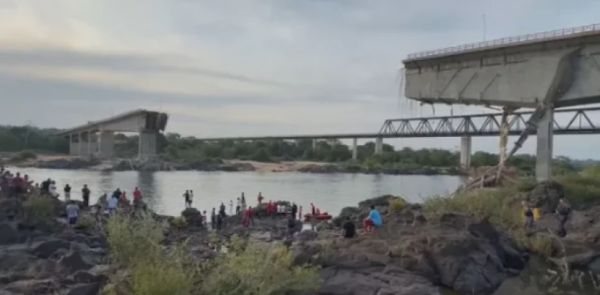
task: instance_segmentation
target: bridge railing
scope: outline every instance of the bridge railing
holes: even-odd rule
[[[502,46],[511,46],[523,44],[562,39],[575,36],[579,34],[600,33],[600,24],[592,24],[590,25],[580,26],[523,35],[508,37],[486,41],[471,43],[439,49],[412,53],[407,56],[406,61],[447,55],[474,51]]]
[[[502,117],[502,113],[491,113],[485,114],[450,116],[428,117],[401,119],[392,119],[386,120],[380,129],[379,134],[382,137],[437,137],[460,136],[477,136],[496,135],[500,133]],[[554,121],[554,133],[559,134],[575,134],[600,133],[600,122],[595,122],[593,119],[600,117],[600,107],[594,108],[566,109],[559,109],[555,110]],[[509,115],[507,119],[510,135],[519,134],[524,131],[533,112],[516,112]]]

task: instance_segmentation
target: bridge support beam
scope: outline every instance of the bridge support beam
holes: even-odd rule
[[[317,147],[317,139],[313,138],[312,141],[312,151],[316,151]]]
[[[358,159],[358,149],[357,138],[353,138],[352,153],[352,159],[353,161],[357,161]]]
[[[536,177],[537,181],[543,181],[551,179],[551,171],[553,148],[553,110],[550,106],[545,112],[538,125],[537,132],[537,142],[536,165]]]
[[[158,131],[154,130],[141,130],[139,136],[138,159],[144,161],[152,159],[156,157],[157,151],[157,143]]]
[[[110,158],[113,156],[114,152],[114,133],[110,131],[102,131],[99,133],[98,142],[98,153],[99,157],[104,158]]]
[[[376,138],[375,147],[375,154],[382,154],[383,152],[383,139],[382,137],[378,137]]]
[[[472,138],[469,136],[463,136],[460,140],[460,166],[461,170],[466,171],[470,168],[471,162],[471,158]]]

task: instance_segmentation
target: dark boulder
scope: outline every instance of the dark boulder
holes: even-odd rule
[[[19,234],[12,224],[6,223],[0,223],[0,245],[2,245],[16,243],[19,241]]]
[[[79,284],[72,287],[71,288],[66,294],[69,295],[95,295],[99,293],[100,289],[100,283],[95,283]]]
[[[182,210],[181,216],[184,217],[187,224],[193,226],[201,227],[203,223],[203,217],[200,211],[195,208],[186,208],[183,212]]]
[[[413,274],[405,273],[399,273],[389,274],[380,272],[378,269],[362,272],[358,272],[346,269],[330,268],[322,270],[322,275],[325,279],[323,284],[317,294],[328,295],[401,295],[430,295],[441,294],[439,289],[426,279]]]
[[[79,252],[73,251],[64,256],[58,261],[60,265],[70,272],[74,272],[80,270],[84,270],[89,269],[93,266],[92,265],[86,262],[82,257]]]
[[[545,181],[537,184],[534,188],[529,194],[528,198],[534,207],[540,208],[543,214],[552,213],[556,208],[560,199],[565,197],[564,189],[562,185],[554,181]]]
[[[73,276],[73,280],[78,283],[96,283],[98,282],[103,283],[107,281],[108,279],[105,275],[99,274],[94,274],[87,271],[77,271]]]
[[[37,256],[45,259],[50,257],[60,249],[70,249],[70,242],[63,240],[50,240],[39,243],[32,248],[32,253]]]

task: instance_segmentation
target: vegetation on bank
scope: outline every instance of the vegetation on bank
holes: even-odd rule
[[[0,126],[0,152],[17,152],[25,150],[29,150],[60,153],[68,153],[68,142],[63,138],[55,135],[60,131],[57,129],[41,129],[29,126]]]
[[[459,152],[440,149],[418,149],[405,148],[397,150],[391,145],[383,144],[383,154],[374,155],[375,143],[371,142],[358,146],[357,161],[352,161],[352,154],[350,147],[338,141],[319,141],[314,150],[312,140],[286,141],[256,141],[246,142],[227,140],[214,143],[203,142],[193,137],[183,137],[175,133],[167,133],[158,137],[159,151],[163,160],[188,164],[192,167],[221,164],[224,159],[250,160],[264,162],[304,160],[336,164],[324,168],[331,171],[398,174],[459,174]],[[0,127],[0,152],[4,151],[9,152],[24,151],[12,157],[11,162],[21,162],[36,157],[30,150],[58,153],[68,153],[68,143],[64,138],[56,136],[57,129],[40,129],[32,127]],[[127,136],[123,134],[115,134],[115,155],[124,158],[136,156],[138,151],[138,135]],[[568,174],[590,164],[585,161],[577,161],[564,157],[559,157],[553,162],[554,174],[559,175]],[[509,158],[508,165],[515,167],[524,175],[532,175],[535,168],[535,157],[531,155],[517,155]],[[484,152],[474,152],[471,163],[473,167],[492,166],[498,164],[498,155]]]
[[[115,216],[108,221],[107,233],[113,267],[122,271],[115,271],[110,284],[105,287],[104,294],[119,295],[123,294],[146,295],[229,294],[258,294],[273,295],[286,294],[292,291],[310,291],[319,287],[319,277],[317,268],[306,266],[294,266],[291,252],[286,247],[279,245],[248,243],[241,239],[233,237],[226,253],[222,253],[214,260],[201,262],[189,256],[185,242],[168,246],[164,244],[164,231],[168,229],[168,225],[157,221],[148,215],[137,219],[121,216]]]
[[[549,233],[536,234],[533,238],[527,237],[523,229],[523,209],[521,203],[535,186],[535,180],[525,178],[517,185],[478,190],[460,193],[452,197],[435,196],[427,199],[424,203],[424,213],[429,218],[438,218],[447,213],[457,213],[469,215],[479,219],[487,219],[493,224],[510,235],[524,247],[535,253],[548,257],[553,254],[553,241],[556,237]],[[566,200],[576,209],[581,209],[600,204],[600,166],[590,166],[579,172],[569,173],[555,177],[555,181],[564,187]]]

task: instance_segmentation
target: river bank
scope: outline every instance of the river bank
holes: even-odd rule
[[[49,155],[41,154],[5,153],[0,156],[0,165],[11,165],[22,167],[53,169],[85,169],[95,171],[211,171],[244,172],[250,171],[261,172],[288,172],[319,173],[323,174],[338,173],[384,174],[393,175],[465,175],[455,167],[404,166],[390,165],[392,166],[367,165],[350,161],[346,162],[287,161],[263,162],[247,160],[219,159],[190,162],[177,162],[158,159],[151,161],[141,162],[135,159],[124,159],[102,160],[94,158],[86,158],[55,154]]]
[[[243,227],[238,216],[227,217],[220,231],[209,230],[199,219],[199,210],[186,209],[180,217],[159,215],[149,212],[150,220],[137,210],[128,217],[113,219],[84,210],[79,224],[73,228],[66,225],[63,202],[55,198],[26,195],[21,198],[0,197],[0,278],[2,294],[49,294],[90,295],[109,290],[115,294],[172,294],[168,293],[135,293],[136,286],[151,284],[152,277],[136,276],[136,264],[123,264],[121,245],[114,241],[115,228],[125,230],[127,240],[143,243],[153,236],[142,229],[159,230],[160,251],[154,255],[174,255],[169,249],[186,249],[181,256],[194,263],[178,265],[162,264],[156,269],[145,264],[144,269],[169,278],[192,273],[196,263],[204,265],[202,276],[212,278],[210,270],[219,270],[219,277],[238,279],[252,264],[236,264],[234,269],[227,268],[229,259],[259,259],[265,253],[255,249],[274,250],[289,259],[290,267],[309,266],[302,272],[307,276],[292,275],[280,291],[292,285],[298,288],[275,294],[373,294],[443,294],[448,290],[461,294],[515,294],[520,290],[533,290],[531,294],[562,294],[567,291],[582,294],[597,294],[600,283],[600,204],[574,210],[568,223],[566,237],[556,236],[557,222],[551,211],[545,211],[535,228],[519,241],[512,229],[504,228],[495,216],[507,214],[500,207],[495,214],[481,214],[483,207],[478,209],[476,199],[469,199],[470,206],[454,206],[460,199],[428,202],[422,205],[409,204],[396,197],[384,196],[359,202],[358,206],[344,208],[332,223],[324,222],[315,225],[316,231],[302,229],[301,223],[296,222],[291,233],[286,217],[257,217],[250,228]],[[375,206],[383,216],[385,225],[374,233],[360,233],[354,240],[340,238],[340,223],[348,218],[360,226],[362,220],[368,213],[370,206]],[[541,184],[511,197],[539,202],[541,208],[552,208],[565,191],[555,184]],[[203,291],[214,283],[219,288],[228,288],[229,284],[205,280],[189,286]],[[257,280],[273,274],[262,268],[253,268],[253,278]],[[235,252],[240,238],[251,252]],[[485,202],[500,197],[492,190],[478,192],[490,197]],[[153,249],[133,243],[131,255],[135,255],[135,249]],[[520,224],[519,211],[513,218],[512,223]],[[194,279],[185,277],[180,286]],[[135,231],[144,237],[139,242]],[[312,278],[309,283],[301,278]],[[499,207],[493,202],[490,207]]]

